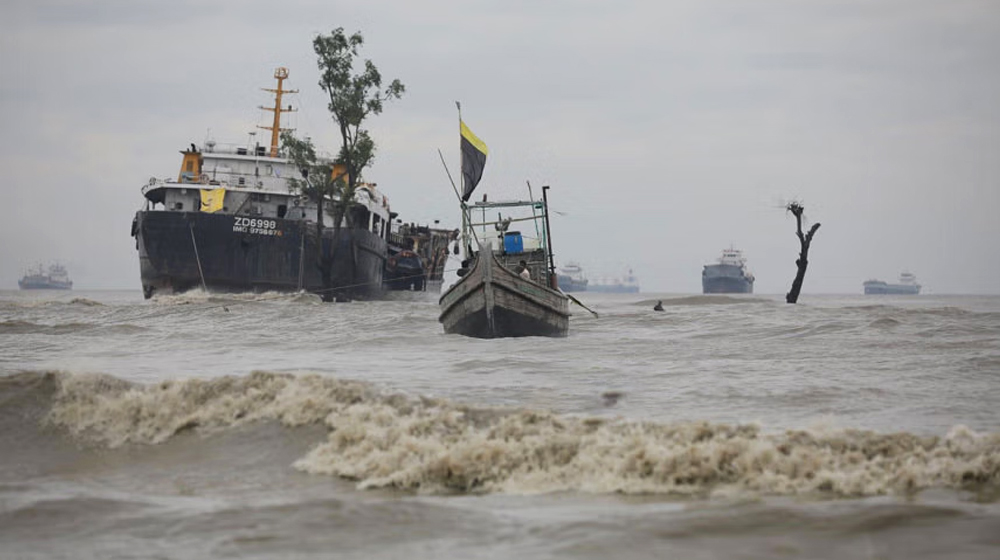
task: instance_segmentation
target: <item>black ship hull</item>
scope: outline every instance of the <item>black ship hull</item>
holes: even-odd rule
[[[334,252],[333,229],[328,227],[323,233],[321,243],[324,256],[333,258],[331,283],[325,287],[317,258],[318,238],[314,224],[301,221],[272,218],[255,218],[217,213],[160,211],[141,211],[136,214],[133,230],[139,252],[141,280],[145,297],[149,298],[156,294],[178,293],[204,286],[212,292],[310,291],[329,299],[369,299],[382,295],[382,278],[387,248],[385,240],[365,229],[342,229]]]
[[[753,284],[744,279],[734,278],[716,278],[709,280],[703,280],[703,294],[725,294],[740,293],[753,294]]]
[[[743,268],[726,264],[706,265],[703,270],[702,281],[704,294],[735,294],[744,293],[749,294],[753,293],[753,286],[754,280],[744,272]]]

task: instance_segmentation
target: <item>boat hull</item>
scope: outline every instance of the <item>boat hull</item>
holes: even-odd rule
[[[455,233],[451,230],[438,229],[410,224],[402,226],[401,231],[391,233],[384,276],[386,289],[394,291],[424,291],[440,293],[444,272],[449,256],[449,244]]]
[[[607,293],[639,293],[639,287],[634,285],[626,285],[616,284],[612,285],[604,284],[593,284],[588,286],[587,290],[588,292]]]
[[[399,291],[424,291],[427,286],[427,276],[421,257],[410,251],[403,251],[394,255],[390,255],[386,263],[384,274],[385,289]]]
[[[26,290],[72,290],[72,281],[64,282],[44,280],[36,280],[28,278],[18,281],[19,289]]]
[[[361,229],[341,229],[335,255],[332,227],[323,232],[321,244],[325,256],[334,258],[332,266],[332,289],[325,288],[316,257],[318,238],[314,225],[303,221],[271,218],[259,220],[231,214],[163,211],[139,211],[132,227],[140,259],[140,274],[145,297],[182,292],[204,286],[211,292],[311,291],[329,299],[375,298],[382,294],[382,277],[386,253],[386,242],[374,233]]]
[[[866,283],[864,286],[864,293],[867,295],[918,295],[920,292],[920,285],[889,284],[882,282]]]
[[[707,265],[703,270],[702,284],[704,294],[724,294],[741,293],[752,294],[754,281],[744,273],[743,268],[724,264],[717,265]]]
[[[523,278],[501,265],[490,252],[482,258],[478,258],[472,268],[440,298],[441,314],[439,318],[446,333],[482,338],[537,336],[562,337],[567,336],[569,325],[569,300],[566,295],[529,280]]]

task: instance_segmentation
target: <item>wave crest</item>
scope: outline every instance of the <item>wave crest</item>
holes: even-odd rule
[[[318,376],[254,372],[250,376],[168,381],[147,387],[104,375],[61,376],[48,422],[113,447],[129,442],[158,443],[188,429],[216,429],[269,418],[291,426],[323,422],[330,430],[328,437],[293,465],[303,471],[355,479],[361,488],[390,487],[427,492],[482,492],[535,493],[578,491],[599,493],[742,494],[865,496],[915,492],[932,486],[958,489],[1000,485],[1000,434],[979,434],[959,425],[943,437],[855,430],[816,429],[766,433],[756,425],[730,425],[701,422],[659,423],[572,416],[537,410],[468,407],[442,400],[387,394],[366,383]]]
[[[254,372],[246,377],[225,377],[205,380],[199,379],[172,380],[149,386],[140,385],[102,374],[65,375],[60,377],[53,407],[48,416],[48,423],[68,429],[71,433],[114,447],[127,443],[161,443],[177,433],[191,428],[216,429],[258,420],[274,419],[291,426],[320,422],[336,408],[368,399],[374,390],[366,384],[330,379],[315,375],[297,376],[264,372]]]

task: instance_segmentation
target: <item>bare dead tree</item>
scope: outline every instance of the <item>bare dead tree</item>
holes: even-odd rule
[[[811,242],[815,233],[819,228],[821,223],[814,223],[807,233],[803,233],[802,226],[804,207],[801,203],[795,202],[789,202],[785,208],[795,216],[797,227],[797,236],[800,242],[800,251],[799,258],[796,260],[797,272],[790,291],[786,294],[786,302],[792,304],[797,303],[808,264],[808,254]]]

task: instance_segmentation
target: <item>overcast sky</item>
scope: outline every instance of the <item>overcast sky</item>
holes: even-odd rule
[[[700,270],[730,245],[744,250],[759,293],[785,293],[793,277],[798,246],[792,217],[781,209],[789,199],[804,202],[809,220],[819,222],[803,293],[860,293],[865,278],[895,279],[902,270],[913,271],[929,293],[1000,293],[1000,4],[994,0],[545,1],[262,1],[12,0],[0,7],[0,169],[4,211],[0,224],[0,289],[11,289],[29,265],[56,260],[66,264],[78,288],[140,288],[139,267],[130,225],[148,178],[177,176],[183,147],[211,136],[220,143],[243,142],[269,115],[256,107],[269,104],[275,66],[288,66],[296,113],[288,122],[333,152],[336,131],[326,110],[311,40],[338,27],[365,35],[362,56],[374,62],[386,80],[401,79],[408,92],[369,123],[379,154],[365,178],[378,184],[405,221],[460,223],[455,199],[436,151],[442,149],[454,174],[458,165],[458,127],[454,101],[461,100],[464,120],[491,149],[480,189],[495,198],[527,196],[527,186],[550,185],[556,262],[578,261],[592,278],[634,269],[645,291],[700,292]]]

